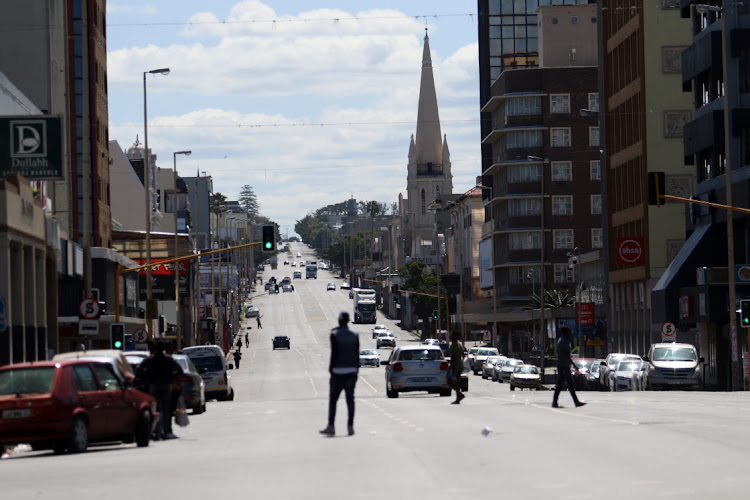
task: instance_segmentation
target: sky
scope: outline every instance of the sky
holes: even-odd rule
[[[257,196],[261,213],[279,224],[282,235],[294,235],[294,223],[316,209],[351,198],[393,203],[405,193],[410,135],[415,134],[424,36],[428,28],[442,133],[446,134],[451,156],[454,193],[467,192],[481,172],[476,1],[470,0],[248,0],[107,0],[107,54],[110,138],[126,150],[138,138],[143,142],[143,72],[168,67],[169,75],[147,75],[148,143],[161,168],[172,168],[175,151],[192,150],[191,156],[176,156],[179,176],[210,175],[216,192],[236,200],[243,185],[251,185]]]

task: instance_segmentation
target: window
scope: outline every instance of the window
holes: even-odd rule
[[[440,191],[441,191],[440,185],[435,185],[435,195],[438,196],[440,195]]]
[[[557,230],[553,231],[554,239],[554,249],[573,249],[573,229],[568,229],[566,230]]]
[[[510,238],[510,250],[522,250],[537,249],[541,248],[541,239],[539,231],[523,231],[525,232],[511,233]]]
[[[103,364],[95,364],[94,367],[100,382],[104,389],[108,391],[114,391],[121,390],[122,388],[117,378],[110,368]]]
[[[528,199],[514,199],[509,201],[508,206],[508,214],[510,217],[531,216],[540,215],[541,211],[541,204],[539,199],[526,198]]]
[[[425,215],[426,213],[426,204],[425,191],[423,188],[421,191],[421,215]]]
[[[569,268],[568,264],[554,264],[554,283],[570,283],[574,282],[574,274],[573,269]]]
[[[530,284],[538,283],[538,277],[537,279],[538,270],[532,266],[520,266],[518,267],[514,267],[508,268],[508,281],[513,284]]]
[[[599,94],[597,93],[589,93],[588,96],[588,108],[586,108],[590,111],[599,111]]]
[[[93,373],[89,365],[85,364],[73,366],[74,384],[77,391],[82,392],[97,391],[99,388]]]
[[[506,148],[510,149],[519,148],[541,147],[543,145],[542,132],[541,130],[514,130],[506,133]]]
[[[571,162],[552,162],[552,181],[572,181],[572,171]]]
[[[592,160],[590,163],[590,181],[601,181],[601,173],[600,160]]]
[[[571,24],[573,24],[574,25],[579,23],[579,19],[578,16],[571,16],[570,19]]]
[[[561,113],[563,114],[570,113],[570,109],[569,102],[570,96],[567,94],[551,94],[550,97],[550,113]]]
[[[589,127],[589,146],[594,147],[598,147],[600,144],[600,139],[599,128],[598,126],[596,127]]]
[[[603,248],[602,241],[603,233],[601,228],[593,228],[591,231],[591,236],[592,248]]]
[[[591,214],[599,215],[602,214],[602,199],[601,195],[592,195],[591,198]]]
[[[572,206],[573,196],[552,196],[553,208],[553,215],[572,215],[573,211]]]
[[[550,128],[550,141],[552,147],[570,147],[570,128]]]
[[[524,164],[522,165],[512,165],[507,167],[507,183],[538,182],[540,179],[540,166],[537,164]]]
[[[541,115],[541,96],[536,96],[534,97],[520,97],[510,98],[505,101],[505,115],[508,116],[535,115]]]

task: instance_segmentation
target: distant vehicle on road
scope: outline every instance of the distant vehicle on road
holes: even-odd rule
[[[473,371],[474,375],[478,375],[482,372],[483,366],[487,358],[491,356],[500,356],[498,349],[493,347],[485,347],[479,349],[476,354],[474,359],[473,366]]]
[[[680,388],[703,390],[703,368],[704,358],[699,356],[694,345],[681,343],[657,343],[651,345],[648,354],[644,359],[647,363],[643,379],[645,389],[663,388],[665,389]]]
[[[259,316],[259,310],[257,307],[251,306],[247,307],[245,315],[246,318],[250,318]],[[271,286],[273,286],[269,283],[267,283],[267,288]]]
[[[327,286],[327,291],[335,291],[336,289],[336,285],[333,283],[328,283]]]
[[[610,370],[609,377],[609,385],[610,391],[615,392],[622,390],[627,390],[636,391],[642,389],[642,379],[644,364],[640,357],[632,356],[628,356],[621,359],[613,370]]]
[[[290,284],[286,284],[282,286],[282,292],[293,292],[294,290],[293,286]]]
[[[499,355],[492,355],[487,358],[482,367],[482,371],[481,375],[483,379],[493,378],[492,377],[494,370],[494,368],[497,362],[501,362],[506,358]]]
[[[302,277],[302,273],[299,271],[295,271],[293,274],[293,279],[301,279]]]
[[[525,364],[521,364],[514,367],[509,379],[511,392],[516,388],[523,389],[523,388],[539,390],[542,386],[541,372],[535,365]]]
[[[359,354],[359,366],[369,366],[380,367],[380,356],[377,350],[371,349],[362,349]]]
[[[181,354],[173,354],[172,356],[178,363],[183,370],[183,374],[180,378],[183,398],[185,399],[186,407],[192,409],[194,415],[200,414],[206,411],[205,386],[200,372],[195,366],[187,355]]]
[[[305,267],[306,271],[306,279],[311,279],[309,278],[317,279],[317,269],[318,271],[317,262],[315,261],[311,261],[306,263]]]
[[[272,338],[273,350],[279,348],[283,348],[290,349],[290,338],[285,335],[278,335]]]
[[[372,338],[377,338],[380,332],[389,332],[388,328],[384,325],[375,325],[372,329]]]
[[[206,399],[215,399],[219,401],[234,400],[234,393],[228,371],[232,367],[226,363],[226,358],[223,351],[219,346],[213,345],[207,346],[193,346],[183,348],[183,354],[187,355],[201,374],[205,387],[205,395]]]
[[[376,311],[376,291],[373,289],[366,289],[354,288],[352,290],[354,301],[354,323],[375,323],[377,318]]]
[[[347,290],[351,289],[351,287],[349,283],[347,282],[343,282],[340,286],[339,288],[343,290]]]
[[[498,376],[501,383],[506,381],[510,381],[511,375],[514,371],[517,366],[524,364],[524,362],[519,359],[509,358],[504,361],[500,372]]]
[[[389,331],[380,331],[376,339],[376,346],[378,349],[384,346],[395,348],[396,344],[396,340],[394,335]]]

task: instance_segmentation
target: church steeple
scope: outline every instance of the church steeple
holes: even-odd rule
[[[433,73],[429,43],[429,38],[426,32],[424,39],[424,43],[421,76],[416,135],[416,144],[417,164],[423,164],[429,162],[436,164],[442,164],[442,138]]]

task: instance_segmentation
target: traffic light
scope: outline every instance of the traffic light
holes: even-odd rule
[[[394,295],[393,298],[393,303],[396,304],[398,303],[398,296]]]
[[[122,323],[112,323],[110,326],[111,344],[112,348],[119,350],[124,350],[125,346],[125,325]]]
[[[274,293],[277,294],[279,293],[279,286],[280,285],[276,284],[274,286]]]
[[[750,300],[744,299],[746,300],[741,300],[740,307],[740,312],[741,326],[745,328],[750,328]]]
[[[434,320],[437,320],[438,318],[438,313],[437,309],[435,310],[433,310],[432,316]]]
[[[663,202],[661,197],[665,194],[665,172],[648,172],[648,204],[660,207]]]
[[[263,225],[262,228],[262,251],[267,252],[274,252],[276,248],[276,244],[275,239],[276,230],[275,226],[271,225]]]

